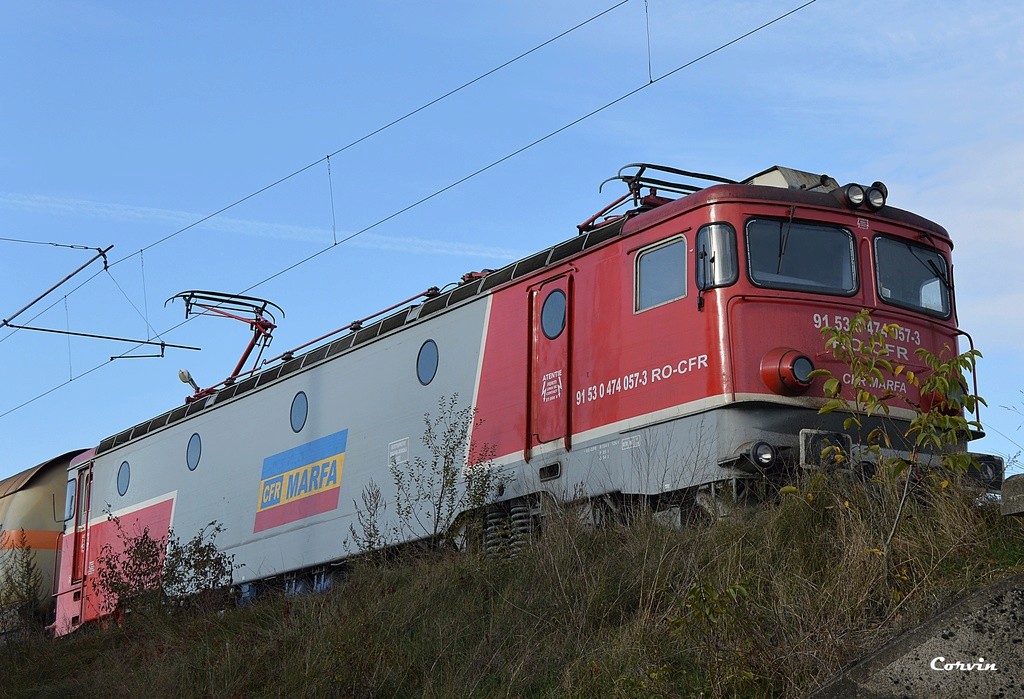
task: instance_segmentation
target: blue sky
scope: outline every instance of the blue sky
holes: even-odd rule
[[[594,21],[376,136],[314,166],[223,213],[153,246],[158,240],[328,155],[362,136],[599,13],[619,1],[300,3],[102,3],[45,1],[0,3],[0,237],[113,248],[107,273],[97,264],[17,320],[39,326],[146,339],[180,324],[184,306],[164,300],[187,288],[239,292],[599,108],[801,4],[798,0],[702,3],[631,0]],[[1024,257],[1024,21],[1017,2],[819,2],[662,80],[542,143],[248,292],[284,307],[271,355],[470,271],[499,265],[572,236],[576,226],[618,193],[596,187],[623,164],[645,160],[740,179],[775,164],[831,174],[842,182],[884,180],[893,204],[944,224],[953,237],[960,323],[986,356],[979,370],[989,437],[975,447],[1010,457],[1024,445],[1024,384],[1019,367],[1024,347],[1024,295],[1016,268]],[[165,359],[108,359],[132,346],[0,329],[4,390],[0,398],[1,478],[69,449],[93,446],[101,439],[179,404],[188,392],[176,374],[184,366],[205,386],[226,377],[248,339],[245,326],[203,317],[162,335],[166,342],[203,347],[201,352],[169,350]],[[0,242],[0,315],[8,317],[90,257],[85,250]]]

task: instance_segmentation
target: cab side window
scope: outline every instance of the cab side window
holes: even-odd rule
[[[686,266],[687,244],[684,237],[676,237],[639,252],[636,257],[635,282],[635,311],[640,312],[685,297],[686,293]]]
[[[695,275],[697,288],[703,290],[731,285],[738,280],[737,248],[735,231],[732,226],[726,223],[713,223],[702,227],[698,230],[696,241]]]

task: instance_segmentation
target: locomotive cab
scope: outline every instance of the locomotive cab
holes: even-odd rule
[[[929,372],[917,349],[948,358],[959,350],[953,290],[950,237],[942,227],[915,214],[888,206],[885,184],[840,186],[833,178],[776,166],[742,182],[639,163],[618,174],[630,192],[612,206],[632,199],[633,209],[617,216],[604,210],[580,226],[581,235],[615,236],[606,244],[556,265],[553,251],[543,274],[572,290],[569,347],[542,368],[522,377],[535,397],[526,415],[520,497],[539,492],[563,499],[571,492],[599,499],[614,498],[673,503],[725,487],[736,497],[786,467],[821,468],[836,464],[822,453],[844,453],[847,466],[872,470],[875,451],[867,448],[866,434],[881,427],[893,443],[883,456],[908,455],[913,448],[904,435],[917,406],[928,401],[906,377],[888,376],[868,388],[887,397],[885,415],[863,416],[861,433],[844,428],[844,413],[818,414],[826,401],[816,369],[828,370],[852,395],[856,378],[826,349],[822,331],[830,326],[848,332],[861,309],[870,311],[870,328],[891,327],[886,346],[889,359],[920,376]],[[495,306],[502,317],[543,318],[544,286],[533,286],[534,312]],[[535,359],[550,351],[552,334],[535,326],[523,351]],[[503,379],[487,375],[488,355],[510,364],[508,337],[503,350],[486,345],[481,386],[494,389]],[[478,406],[484,418],[515,411],[516,403],[493,404],[482,389]],[[559,414],[560,432],[546,435],[532,423],[545,409]],[[983,480],[990,489],[1001,482],[1001,465],[987,458]],[[501,431],[486,428],[474,437],[498,442],[498,454],[514,452],[514,445],[503,446]],[[548,382],[555,375],[570,388],[563,403],[561,393]],[[704,187],[679,182],[679,177],[712,183]],[[558,473],[562,483],[550,483],[551,473]]]
[[[917,404],[927,403],[913,384],[894,376],[873,383],[871,390],[892,395],[886,416],[868,418],[860,435],[843,428],[843,415],[820,415],[823,380],[812,378],[813,369],[825,369],[842,382],[848,397],[853,391],[854,376],[824,348],[822,330],[831,326],[847,332],[860,309],[871,311],[870,327],[895,326],[886,344],[888,358],[921,376],[929,371],[916,351],[921,348],[946,358],[957,353],[959,331],[956,323],[950,255],[953,246],[945,229],[916,215],[887,206],[888,189],[881,183],[841,186],[831,178],[775,166],[738,184],[723,183],[692,192],[648,216],[658,218],[649,229],[694,231],[692,257],[696,302],[694,310],[679,309],[678,322],[704,331],[716,381],[709,382],[706,399],[721,405],[712,409],[719,445],[717,463],[724,473],[758,475],[784,464],[822,468],[824,446],[832,445],[848,455],[849,463],[866,465],[875,458],[862,442],[872,428],[882,427],[894,444],[888,455],[910,452],[904,434]],[[649,166],[641,166],[633,187],[645,180]]]

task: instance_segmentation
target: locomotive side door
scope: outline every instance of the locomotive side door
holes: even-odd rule
[[[77,584],[81,582],[84,576],[86,563],[88,539],[88,527],[91,499],[92,471],[92,461],[78,470],[77,483],[77,491],[73,525],[74,529],[73,534],[74,539],[72,563],[72,583]]]
[[[529,399],[528,403],[526,457],[528,461],[533,447],[562,439],[567,450],[571,447],[571,404],[570,400],[573,321],[573,278],[570,272],[529,287],[529,339],[530,355],[527,375]]]

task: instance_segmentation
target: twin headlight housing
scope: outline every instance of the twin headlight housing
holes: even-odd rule
[[[865,208],[871,211],[877,211],[885,206],[888,195],[887,187],[881,181],[875,181],[869,186],[851,183],[839,188],[835,191],[841,201],[851,209]]]

